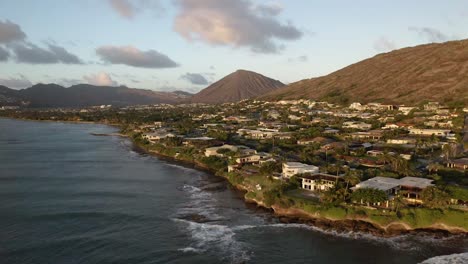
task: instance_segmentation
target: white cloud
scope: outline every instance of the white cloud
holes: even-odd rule
[[[83,79],[87,82],[92,85],[103,86],[115,86],[119,85],[110,77],[110,75],[104,72],[100,72],[100,73],[83,76]]]
[[[176,67],[179,65],[171,59],[166,55],[154,50],[142,51],[132,46],[103,46],[96,49],[97,55],[105,62],[115,64],[123,64],[136,67],[149,68],[167,68]]]
[[[384,37],[381,37],[375,41],[373,47],[374,45],[374,49],[379,52],[386,52],[391,51],[397,48],[396,44],[392,41]]]
[[[11,77],[7,78],[0,78],[0,84],[13,89],[21,89],[26,88],[32,86],[32,85],[31,81],[27,79],[24,75],[20,75],[20,77],[18,78]]]
[[[176,0],[180,10],[174,22],[174,30],[190,41],[197,40],[205,42],[214,45],[226,45],[236,47],[250,47],[251,51],[262,53],[276,53],[283,49],[284,45],[277,42],[283,40],[296,40],[302,37],[303,33],[289,22],[285,24],[280,22],[277,17],[281,9],[270,6],[256,6],[249,0],[240,0],[236,1],[228,0]]]

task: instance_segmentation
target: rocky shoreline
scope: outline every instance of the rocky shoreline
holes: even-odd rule
[[[219,175],[213,170],[201,163],[182,159],[168,155],[152,150],[148,150],[133,141],[134,150],[145,154],[152,155],[168,162],[174,162],[183,166],[203,171],[217,177],[221,177],[227,181],[231,186],[242,193],[240,196],[245,202],[268,211],[275,215],[281,223],[286,223],[303,224],[315,227],[324,231],[340,233],[347,233],[352,232],[366,234],[381,237],[393,237],[408,234],[412,234],[416,233],[439,238],[447,237],[453,235],[461,235],[468,238],[468,231],[460,228],[436,224],[428,228],[412,228],[402,222],[394,222],[386,226],[382,226],[372,222],[367,219],[343,219],[335,220],[322,217],[318,217],[297,208],[285,208],[275,205],[268,207],[263,202],[244,197],[247,190],[245,186],[231,183],[226,177]]]

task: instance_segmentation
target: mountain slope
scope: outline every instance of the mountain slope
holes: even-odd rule
[[[21,90],[14,90],[0,85],[0,104],[17,104],[22,101],[29,102],[29,107],[82,107],[108,104],[116,106],[138,105],[145,104],[170,103],[179,103],[188,98],[185,96],[181,96],[175,93],[167,92],[158,92],[149,90],[137,89],[133,89],[122,86],[118,87],[95,86],[86,84],[80,84],[65,88],[56,84],[37,84],[29,88]]]
[[[451,101],[468,102],[468,40],[454,41],[439,44],[430,44],[402,49],[378,55],[341,69],[326,76],[299,81],[272,92],[261,98],[268,100],[309,98],[310,99],[334,101],[344,103],[349,103],[353,101],[366,102],[374,101],[401,104],[417,103],[424,100]]]
[[[192,102],[199,103],[217,103],[234,102],[259,96],[283,86],[285,85],[278,81],[251,71],[239,70],[230,74],[194,95],[191,100]]]

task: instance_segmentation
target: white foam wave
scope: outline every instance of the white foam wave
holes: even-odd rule
[[[191,235],[193,242],[188,248],[193,248],[196,250],[203,252],[210,250],[215,250],[215,252],[219,253],[221,258],[232,263],[239,262],[243,263],[250,259],[249,253],[245,244],[236,240],[235,237],[235,233],[232,228],[226,225],[203,223],[198,223],[181,219],[174,218],[171,220],[184,224]]]
[[[186,248],[181,248],[177,250],[185,253],[197,253],[201,252],[200,250],[192,247],[184,247]]]
[[[468,253],[463,253],[459,254],[455,254],[440,256],[434,257],[426,260],[420,263],[421,264],[464,264],[468,263]]]

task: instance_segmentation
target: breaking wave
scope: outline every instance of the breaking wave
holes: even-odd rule
[[[420,263],[421,264],[463,264],[468,263],[468,253],[462,253],[460,254],[455,254],[440,256],[430,258]]]

